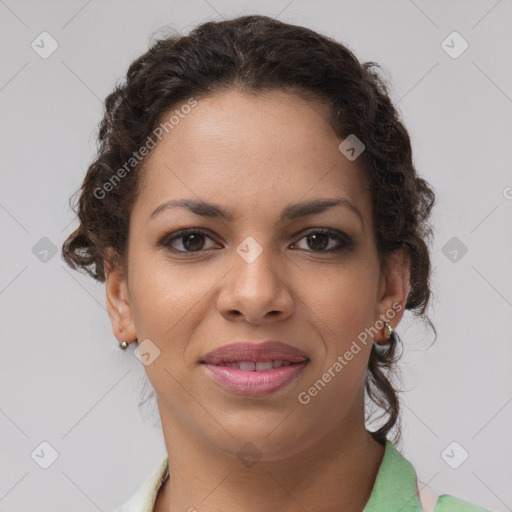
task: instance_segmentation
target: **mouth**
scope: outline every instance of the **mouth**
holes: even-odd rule
[[[268,361],[260,361],[256,362],[250,361],[235,362],[229,363],[221,363],[214,366],[227,366],[238,369],[244,371],[257,372],[266,371],[283,367],[284,366],[289,366],[293,364],[300,364],[298,363],[293,363],[289,361],[279,360],[272,360]]]
[[[214,365],[247,364],[252,363],[256,364],[260,363],[264,363],[268,366],[269,363],[276,364],[279,366],[296,363],[301,363],[309,359],[308,355],[303,351],[291,345],[276,341],[269,340],[260,343],[238,342],[223,346],[208,353],[200,362],[206,364]],[[257,371],[256,367],[252,368],[247,366],[248,371]],[[262,369],[272,369],[268,368],[262,367]]]
[[[207,374],[219,385],[225,390],[243,397],[260,397],[273,393],[297,380],[300,374],[309,362],[309,358],[306,353],[295,347],[277,341],[267,341],[259,344],[242,342],[224,346],[207,354],[200,362],[204,367]]]

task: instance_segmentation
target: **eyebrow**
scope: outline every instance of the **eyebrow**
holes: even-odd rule
[[[362,224],[365,225],[364,217],[361,212],[349,199],[343,198],[330,198],[328,199],[319,199],[293,204],[288,206],[282,211],[279,222],[287,219],[292,220],[321,213],[332,207],[344,207],[350,210],[357,215]],[[169,200],[159,205],[151,214],[148,221],[152,219],[164,211],[178,207],[183,207],[188,209],[197,215],[214,218],[219,218],[230,221],[234,218],[233,213],[214,203],[209,203],[201,200],[189,199],[182,199],[178,200]]]

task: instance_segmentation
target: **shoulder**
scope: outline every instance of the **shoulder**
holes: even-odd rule
[[[379,468],[370,497],[363,512],[399,511],[404,512],[490,512],[492,511],[447,494],[440,494],[423,483],[419,480],[414,467],[390,441],[386,439],[384,455]]]
[[[439,495],[431,488],[416,478],[418,492],[418,496],[420,499],[422,512],[491,512],[491,511],[453,496],[446,494]]]
[[[439,496],[438,500],[434,509],[434,512],[492,512],[489,510],[481,507],[470,503],[461,499],[447,494],[444,494]]]

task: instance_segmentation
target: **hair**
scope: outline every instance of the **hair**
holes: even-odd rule
[[[418,175],[413,164],[410,138],[388,93],[388,84],[380,75],[380,66],[373,62],[361,63],[347,47],[335,40],[304,27],[284,23],[265,16],[252,15],[219,22],[211,21],[201,24],[187,35],[174,34],[152,41],[149,50],[132,62],[122,83],[117,83],[105,101],[103,118],[99,125],[98,150],[95,159],[90,165],[80,189],[70,199],[70,206],[78,216],[79,224],[62,245],[62,257],[71,268],[83,270],[98,281],[105,282],[104,263],[123,266],[127,263],[127,244],[131,209],[138,190],[143,160],[137,161],[123,177],[122,184],[106,187],[120,176],[119,172],[151,137],[171,108],[184,104],[188,99],[206,97],[220,91],[239,90],[254,94],[275,90],[286,91],[306,99],[318,99],[328,106],[328,121],[337,135],[344,138],[353,133],[364,145],[364,150],[358,158],[371,195],[374,232],[381,268],[386,265],[386,256],[397,249],[406,248],[410,257],[410,288],[405,307],[436,330],[426,313],[430,295],[431,266],[428,244],[432,231],[429,219],[435,200],[434,192],[428,183]],[[401,437],[399,398],[392,381],[397,374],[396,364],[400,357],[396,348],[401,341],[396,331],[386,346],[373,343],[366,374],[365,391],[372,402],[389,416],[379,429],[369,433],[382,445],[394,427],[396,441]],[[77,205],[71,201],[79,193]]]

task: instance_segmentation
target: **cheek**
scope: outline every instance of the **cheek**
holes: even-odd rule
[[[338,353],[343,352],[360,333],[373,324],[376,305],[377,281],[367,269],[361,269],[357,266],[353,266],[353,269],[342,269],[325,275],[314,287],[305,287],[303,292],[306,298],[304,302],[315,313],[312,318],[316,318],[316,322],[320,327],[322,332],[331,342],[332,350]]]
[[[311,398],[312,408],[330,425],[335,418],[328,415],[341,415],[349,409],[354,400],[362,395],[369,355],[372,345],[372,340],[364,331],[374,324],[374,314],[376,305],[377,283],[378,274],[371,271],[372,266],[355,263],[348,268],[334,270],[330,275],[325,274],[315,287],[309,288],[309,303],[314,314],[307,313],[322,338],[323,348],[317,351],[317,359],[311,370],[308,381],[304,383],[305,389],[301,389]]]
[[[198,279],[198,273],[191,268],[178,268],[165,259],[164,255],[144,257],[144,253],[133,257],[130,269],[134,271],[130,276],[131,291],[133,298],[132,304],[134,312],[136,326],[147,338],[151,335],[159,338],[173,336],[171,330],[189,315],[201,307],[201,300],[212,286],[208,284],[208,280]]]

